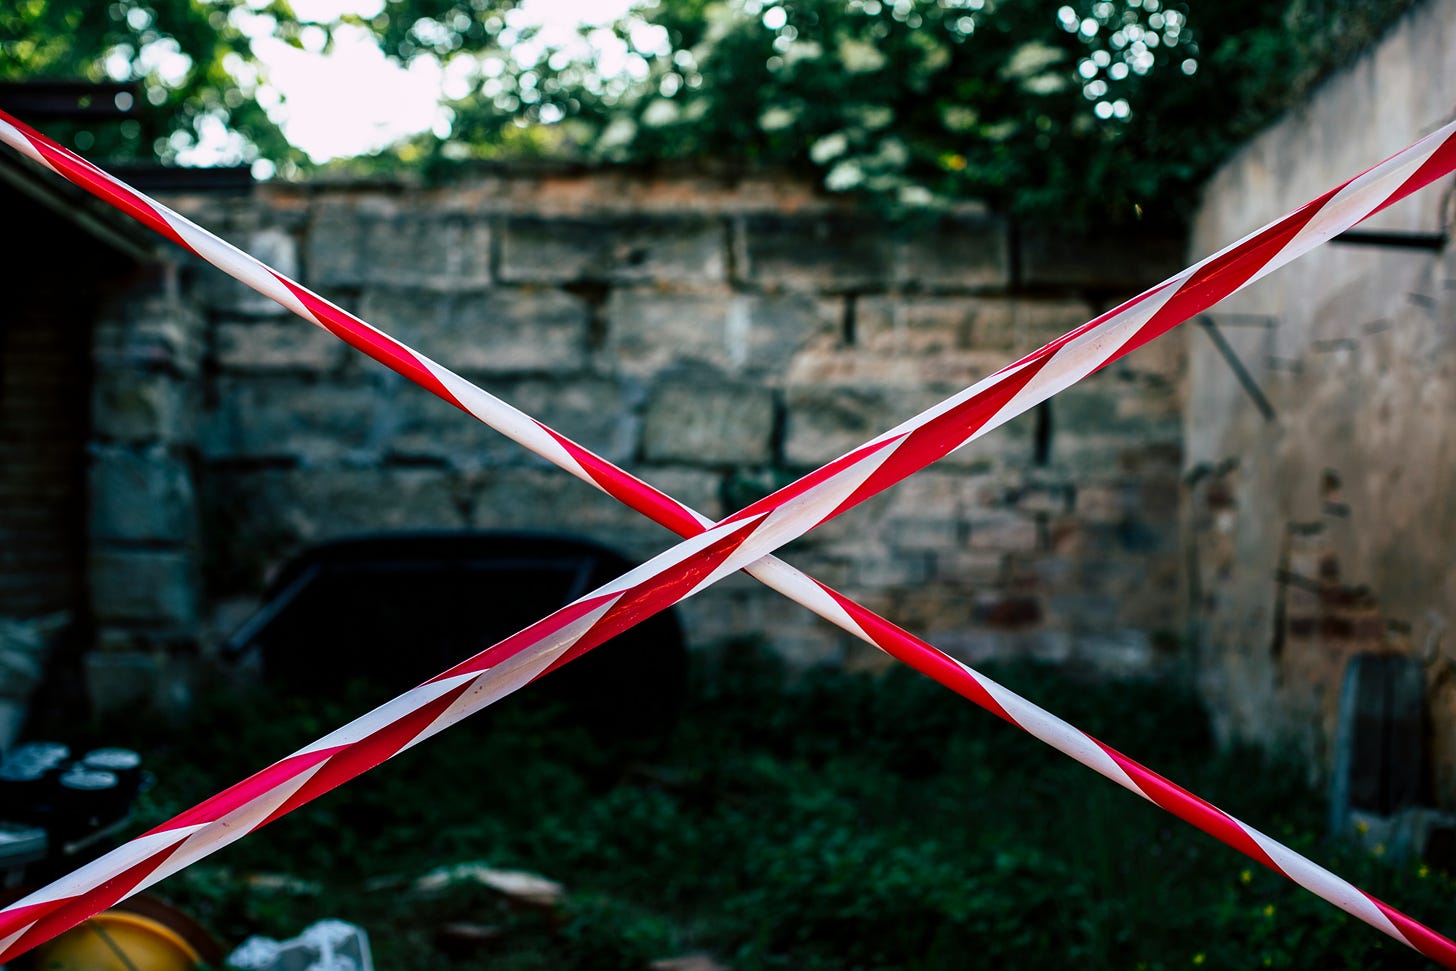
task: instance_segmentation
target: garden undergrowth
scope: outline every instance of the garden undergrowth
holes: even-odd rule
[[[694,671],[682,719],[665,738],[630,738],[530,705],[529,693],[453,728],[159,885],[154,891],[195,914],[229,949],[251,933],[286,939],[324,916],[348,920],[367,929],[378,969],[641,969],[654,959],[703,953],[734,969],[1143,968],[1395,968],[1428,966],[1418,955],[929,681],[902,669],[877,677],[822,670],[789,680],[763,652],[744,647]],[[1324,798],[1305,786],[1303,770],[1249,751],[1215,751],[1202,708],[1188,694],[1164,684],[1104,684],[1041,665],[992,668],[998,680],[1437,929],[1456,930],[1452,879],[1423,867],[1394,867],[1323,842]],[[365,711],[371,690],[358,686],[329,701],[219,692],[205,697],[184,729],[129,720],[95,728],[142,750],[159,782],[144,798],[142,823],[153,825]],[[439,867],[468,862],[530,871],[564,884],[567,896],[556,908],[522,907],[468,880],[429,894],[413,888],[417,878]],[[461,922],[480,933],[466,942],[441,930]]]

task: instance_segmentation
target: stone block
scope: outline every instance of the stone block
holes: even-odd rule
[[[884,557],[859,559],[852,567],[850,584],[860,588],[886,590],[920,586],[932,577],[934,565],[933,558],[922,552],[896,552]]]
[[[921,385],[932,388],[942,397],[947,397],[973,385],[1011,362],[1011,355],[1000,351],[960,350],[913,359],[913,364]]]
[[[1057,591],[1065,589],[1075,589],[1079,581],[1079,562],[1075,557],[1057,553],[1043,555],[1017,555],[1015,581],[1020,586],[1050,591]]]
[[[722,474],[722,478],[719,482],[718,491],[727,510],[736,511],[753,504],[789,482],[792,478],[778,469],[733,469]]]
[[[544,289],[502,289],[469,294],[431,297],[412,292],[372,290],[364,298],[365,318],[391,335],[454,371],[487,374],[511,374],[523,372],[561,373],[580,370],[586,365],[591,317],[585,302],[563,291]]]
[[[796,548],[789,556],[793,565],[807,573],[816,580],[840,590],[849,586],[852,581],[858,560],[845,557],[820,555],[818,551]]]
[[[95,376],[91,390],[93,435],[103,441],[126,443],[158,442],[172,444],[188,441],[194,435],[195,412],[191,405],[188,387],[183,382],[165,373],[128,370],[102,370]]]
[[[191,555],[181,551],[98,549],[91,553],[89,568],[92,610],[99,624],[130,624],[173,629],[190,629],[197,624],[199,592],[198,578]]]
[[[606,303],[607,337],[606,349],[613,365],[628,374],[644,376],[656,375],[668,367],[688,363],[709,365],[725,373],[731,370],[732,347],[729,340],[746,347],[745,337],[750,331],[747,298],[729,293],[695,294],[666,293],[654,290],[614,289]]]
[[[948,349],[925,354],[895,353],[885,348],[854,346],[833,343],[821,336],[809,342],[788,361],[784,383],[790,387],[804,385],[910,389],[934,392],[939,400],[975,383],[1011,361],[1006,352]]]
[[[974,478],[939,467],[932,467],[897,484],[886,492],[887,504],[875,518],[886,545],[896,551],[937,552],[962,547],[966,535],[963,524],[964,510],[977,504],[976,493],[981,486]]]
[[[719,473],[689,466],[654,466],[637,470],[638,475],[653,486],[696,511],[714,520],[719,520],[734,510],[726,507],[722,495],[723,478]]]
[[[779,215],[762,214],[746,216],[739,226],[745,267],[740,270],[750,282],[767,287],[824,292],[885,289],[897,279],[899,249],[882,224],[864,218],[832,214]]]
[[[795,541],[792,547],[794,556],[819,557],[857,561],[863,558],[887,555],[888,546],[881,526],[892,503],[892,490],[870,497],[844,513],[821,524]]]
[[[723,601],[723,585],[734,580],[730,576],[699,595],[685,600],[673,608],[679,618],[689,650],[699,658],[710,657],[716,662],[726,651],[741,649],[742,641],[735,639],[733,620]]]
[[[183,375],[195,374],[201,359],[203,321],[195,308],[174,298],[154,295],[128,303],[120,314],[98,322],[93,339],[93,354],[98,370],[164,370]]]
[[[607,545],[631,561],[641,562],[678,541],[671,533],[622,504],[583,483],[570,481],[558,469],[518,468],[493,469],[471,477],[468,503],[470,523],[477,528],[516,530],[538,530],[576,535]]]
[[[614,463],[629,463],[636,454],[640,419],[634,412],[628,389],[614,381],[589,376],[563,381],[529,379],[481,382],[486,390]],[[502,464],[540,464],[545,462],[508,438],[420,389],[401,387],[396,390],[393,431],[386,444],[390,454],[398,458],[440,460],[456,468],[473,469]]]
[[[792,672],[817,666],[842,662],[847,636],[836,628],[792,602],[739,573],[721,581],[677,606],[691,651],[717,652],[741,649],[745,641],[761,641],[765,647],[780,657]]]
[[[281,458],[312,464],[356,457],[379,450],[387,430],[391,403],[373,383],[319,383],[289,376],[251,379],[223,378],[216,383],[217,404],[204,416],[199,432],[199,448],[209,460]]]
[[[1059,337],[1093,317],[1090,306],[1082,302],[998,297],[922,297],[914,298],[866,298],[861,302],[860,331],[868,345],[903,353],[931,353],[949,350],[970,350],[999,355],[1003,365]]]
[[[936,552],[936,577],[942,580],[954,582],[967,589],[997,585],[1004,581],[1007,570],[1007,555],[998,551],[975,549],[955,549]]]
[[[217,363],[222,369],[244,371],[293,370],[313,372],[323,372],[337,368],[351,352],[348,345],[323,329],[296,318],[283,321],[223,321],[215,329]]]
[[[967,514],[967,524],[969,531],[969,545],[972,549],[1011,552],[1029,552],[1037,550],[1040,545],[1039,530],[1035,519],[1013,511],[989,509],[972,511]]]
[[[614,366],[629,374],[647,376],[681,365],[705,365],[728,375],[748,374],[770,377],[781,374],[790,358],[802,348],[838,330],[837,308],[806,297],[790,295],[751,296],[727,293],[687,294],[635,289],[615,289],[605,306],[608,325],[606,349]]]
[[[488,218],[467,214],[423,211],[366,220],[359,258],[363,274],[370,285],[425,288],[432,290],[474,291],[491,286],[491,230]]]
[[[793,467],[817,466],[842,455],[939,402],[950,392],[933,386],[918,388],[836,387],[835,386],[791,386],[786,393],[784,460]],[[1023,463],[1030,460],[1034,416],[1023,416],[1013,420],[937,462],[944,467],[975,470],[1004,463]]]
[[[83,663],[87,697],[96,714],[112,714],[135,711],[149,707],[154,699],[161,676],[162,662],[156,654],[149,652],[94,651],[86,655]]]
[[[368,206],[331,202],[318,207],[309,230],[306,252],[311,281],[319,288],[382,286],[425,289],[432,291],[462,291],[483,289],[493,284],[490,271],[491,231],[488,217],[463,213],[444,213],[422,209],[413,211],[397,206]]]
[[[1161,472],[1169,468],[1176,468],[1179,454],[1177,442],[1146,443],[1115,435],[1068,435],[1054,437],[1050,455],[1051,466],[1060,473],[1079,480],[1103,480],[1121,475],[1137,476],[1149,471]]]
[[[932,642],[952,656],[974,666],[993,660],[1012,659],[1032,659],[1049,663],[1066,663],[1073,655],[1073,636],[1067,631],[1034,627],[1015,629],[991,629],[983,627],[965,627],[931,632]]]
[[[501,243],[500,272],[502,281],[563,283],[576,281],[678,283],[724,282],[727,272],[727,232],[721,220],[700,216],[633,215],[610,218],[567,218],[511,217],[504,221]]]
[[[1074,589],[1054,592],[1048,599],[1049,610],[1059,626],[1086,631],[1106,631],[1116,626],[1119,616],[1119,608],[1116,597]]]
[[[992,298],[942,297],[896,298],[863,296],[855,299],[855,345],[886,355],[929,355],[971,348],[978,319],[988,315],[1006,316],[1005,301]]]
[[[884,523],[885,541],[896,551],[912,551],[935,552],[954,548],[960,544],[963,531],[954,510],[946,510],[943,515],[934,515],[928,509],[926,515],[911,517],[907,516],[897,517]]]
[[[1007,229],[1003,219],[987,214],[969,214],[948,217],[912,233],[901,245],[899,256],[898,279],[901,284],[932,290],[976,290],[1005,288],[1011,284],[1011,265]]]
[[[1072,515],[1050,517],[1046,522],[1046,543],[1048,549],[1064,556],[1074,556],[1088,547],[1088,536],[1084,524]]]
[[[970,340],[974,349],[1001,352],[1007,355],[1005,364],[1030,352],[1080,326],[1095,316],[1093,308],[1083,300],[1020,297],[994,302],[986,301],[984,311],[977,316]]]
[[[537,468],[494,468],[473,478],[470,495],[470,524],[479,528],[504,529],[530,529],[551,528],[585,532],[588,524],[611,499],[592,495],[596,491],[584,484],[576,484],[563,480],[558,470]]]
[[[783,460],[792,467],[818,467],[861,445],[902,420],[938,401],[934,393],[898,388],[803,386],[789,388],[785,394],[786,412],[783,449]]]
[[[1120,482],[1111,484],[1092,484],[1076,487],[1075,513],[1080,519],[1095,523],[1119,523],[1136,512],[1138,495],[1140,491],[1134,482]]]
[[[315,206],[305,239],[304,255],[310,285],[318,289],[359,286],[365,281],[360,253],[360,241],[363,235],[361,215],[353,205],[339,201],[325,201]]]
[[[887,493],[891,502],[886,511],[887,518],[923,515],[929,512],[948,515],[961,508],[982,505],[1001,495],[1002,487],[1001,476],[973,475],[936,463],[897,484]]]
[[[272,229],[300,236],[307,220],[307,213],[298,194],[278,182],[265,185],[254,185],[249,193],[219,193],[207,191],[168,193],[167,203],[186,216],[220,237],[229,240],[246,240],[263,230]]]
[[[466,524],[462,484],[454,477],[435,469],[415,468],[381,468],[322,472],[301,483],[301,506],[311,512],[310,532],[313,537],[322,538],[361,532],[455,528]]]
[[[191,637],[171,634],[156,635],[141,631],[102,627],[97,633],[98,647],[84,657],[84,682],[88,699],[94,712],[114,714],[151,708],[181,724],[193,711],[198,690],[206,675],[192,651],[194,645]]]
[[[1198,333],[1197,327],[1179,327],[1150,341],[1116,363],[1114,367],[1144,378],[1155,378],[1172,387],[1178,386],[1188,372],[1189,341],[1207,342],[1207,335]]]
[[[1028,226],[1023,229],[1020,242],[1021,286],[1036,288],[1090,289],[1109,294],[1130,296],[1179,272],[1185,265],[1186,241],[1182,238],[1129,231],[1121,233],[1114,241],[1072,236],[1053,226]]]
[[[1159,389],[1150,391],[1136,383],[1094,379],[1065,390],[1050,402],[1051,439],[1050,458],[1053,464],[1079,479],[1115,477],[1120,471],[1147,473],[1171,462],[1176,466],[1181,452],[1182,426],[1173,395]]]
[[[94,452],[89,472],[90,532],[93,540],[178,543],[186,542],[193,534],[194,512],[194,491],[191,473],[185,462],[159,448],[143,450],[108,448]]]
[[[1125,526],[1114,530],[1120,541],[1109,541],[1099,530],[1091,533],[1098,538],[1080,558],[1078,575],[1079,589],[1089,594],[1110,596],[1120,616],[1126,617],[1129,610],[1138,606],[1129,599],[1150,592],[1153,580],[1151,565],[1153,559],[1148,554],[1164,549],[1175,549],[1174,541],[1175,533],[1171,530],[1159,535],[1166,540],[1161,544],[1152,544],[1152,548],[1139,548],[1120,540],[1125,534]]]
[[[974,610],[974,620],[994,629],[1009,630],[1022,629],[1039,625],[1043,619],[1043,609],[1039,598],[1028,594],[1009,592],[993,592],[978,595],[975,599]]]
[[[226,313],[253,316],[291,316],[291,311],[211,265],[199,265],[194,276],[197,296],[209,309]],[[229,240],[270,268],[296,281],[300,278],[300,265],[297,241],[284,229],[276,227],[255,228],[244,235],[231,235]]]
[[[735,346],[731,332],[724,344],[734,350],[728,359],[736,365],[741,364],[749,372],[775,376],[782,375],[789,359],[803,348],[838,338],[842,327],[843,307],[838,300],[823,300],[803,295],[787,294],[768,294],[747,298],[747,312],[749,331],[745,351]]]
[[[529,464],[532,460],[530,454],[497,431],[422,389],[402,386],[395,388],[387,415],[380,424],[388,430],[378,439],[383,458],[391,462],[414,465],[436,465],[443,469],[469,470],[511,464]],[[499,393],[501,389],[484,384],[492,392]],[[516,404],[509,395],[501,395]]]
[[[642,450],[644,459],[650,462],[678,462],[711,466],[767,463],[772,459],[776,409],[772,391],[752,385],[665,382],[656,389],[648,403],[644,419]]]
[[[1021,482],[1007,493],[1006,499],[1023,513],[1056,516],[1071,512],[1075,505],[1077,498],[1075,485],[1059,476],[1049,476]]]
[[[438,468],[386,467],[210,470],[199,496],[204,520],[210,524],[208,553],[229,574],[255,583],[285,556],[295,553],[301,546],[351,534],[405,530],[457,529],[469,525],[470,488],[460,475]]]

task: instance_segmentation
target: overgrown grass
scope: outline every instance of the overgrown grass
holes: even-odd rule
[[[458,726],[162,884],[156,890],[197,915],[230,947],[251,933],[287,938],[322,916],[351,920],[368,929],[379,969],[629,969],[669,955],[704,951],[737,969],[956,968],[1391,968],[1427,966],[1416,954],[909,671],[877,679],[824,671],[783,689],[779,670],[746,650],[694,679],[686,713],[672,737],[648,741],[602,737],[521,703]],[[1047,668],[1018,666],[994,671],[1005,683],[1437,928],[1456,929],[1454,883],[1442,874],[1397,869],[1322,845],[1323,797],[1303,787],[1302,773],[1247,752],[1214,753],[1199,705],[1166,686],[1089,684]],[[311,740],[363,709],[357,698],[329,703],[210,697],[186,731],[107,725],[143,749],[160,780],[144,808],[157,821]],[[484,888],[463,885],[433,897],[410,892],[412,880],[438,866],[465,861],[531,870],[566,884],[570,895],[559,914],[512,908]],[[501,935],[482,949],[452,956],[436,947],[435,931],[450,920],[490,925]],[[317,885],[305,892],[256,875],[286,874]]]

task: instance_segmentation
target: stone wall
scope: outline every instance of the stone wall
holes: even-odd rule
[[[718,518],[865,440],[1178,269],[1183,246],[1162,240],[1075,241],[1012,227],[975,208],[905,233],[786,182],[671,173],[490,170],[446,189],[385,183],[271,186],[246,199],[173,198],[193,218],[381,328],[709,515]],[[185,265],[180,292],[199,322],[197,355],[139,383],[138,409],[185,424],[187,475],[180,475],[170,433],[150,432],[154,458],[144,471],[130,466],[141,442],[97,453],[97,523],[106,522],[115,476],[164,497],[144,521],[160,569],[196,525],[200,540],[172,583],[147,581],[152,619],[165,614],[211,644],[254,607],[263,584],[284,558],[326,538],[367,531],[478,528],[560,530],[589,536],[642,559],[671,544],[673,537],[211,269]],[[785,558],[953,652],[971,658],[1020,653],[1081,660],[1111,671],[1145,671],[1166,661],[1176,633],[1180,345],[1161,341],[789,547]],[[879,662],[832,627],[745,578],[736,576],[682,605],[683,621],[695,648],[760,635],[795,664]],[[112,639],[151,624],[110,607]]]
[[[1212,319],[1273,407],[1266,420],[1204,332],[1188,333],[1188,391],[1185,427],[1189,489],[1185,538],[1190,553],[1189,616],[1199,648],[1201,684],[1224,737],[1294,746],[1318,775],[1330,766],[1340,684],[1348,657],[1362,651],[1411,653],[1425,665],[1433,723],[1436,793],[1445,805],[1456,803],[1456,647],[1445,628],[1456,616],[1456,434],[1451,423],[1456,393],[1456,247],[1452,247],[1453,181],[1448,177],[1374,218],[1362,228],[1447,236],[1427,249],[1330,243],[1217,307]],[[1454,117],[1456,103],[1456,1],[1433,0],[1416,6],[1376,49],[1322,87],[1313,99],[1242,150],[1209,184],[1193,237],[1194,252],[1207,253],[1332,187]]]

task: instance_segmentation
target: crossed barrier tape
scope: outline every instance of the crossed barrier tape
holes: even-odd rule
[[[200,228],[0,111],[1,140],[539,454],[688,538],[658,557],[101,858],[0,912],[0,961],[7,960],[357,775],[731,572],[742,568],[850,632],[941,682],[969,699],[1445,966],[1456,968],[1456,944],[839,594],[768,555],[771,551],[1060,391],[1316,245],[1456,169],[1456,125],[1445,126],[1409,148],[1215,255],[1073,331],[809,475],[715,524]]]

